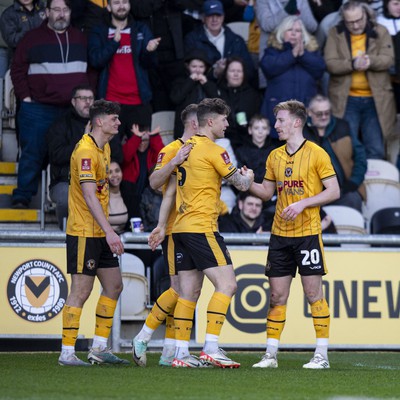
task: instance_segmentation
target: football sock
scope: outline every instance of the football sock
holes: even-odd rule
[[[113,321],[113,317],[117,303],[117,300],[112,299],[101,295],[98,301],[96,309],[96,316],[95,335],[104,338],[108,339],[111,331]]]
[[[231,301],[231,297],[219,292],[214,292],[214,293],[208,305],[207,312],[207,323],[206,334],[210,334],[214,335],[219,336],[222,328],[222,326],[225,320],[227,311],[229,307]]]
[[[181,340],[176,340],[176,344],[175,353],[174,357],[180,359],[181,359],[189,355],[189,341]]]
[[[159,296],[151,311],[146,319],[145,324],[154,331],[162,324],[169,314],[172,314],[176,305],[179,296],[177,292],[172,288],[170,288]]]
[[[317,346],[315,352],[320,354],[326,358],[327,358],[327,353],[329,336],[330,322],[330,316],[329,307],[325,299],[323,298],[311,304],[311,312],[313,319],[314,327],[316,334],[316,339]]]
[[[174,314],[175,332],[175,337],[176,341],[184,341],[189,342],[191,334],[196,303],[182,298],[180,297],[177,302]]]
[[[79,328],[80,321],[80,317],[82,312],[82,308],[73,307],[71,306],[65,305],[63,309],[63,320],[62,341],[62,345],[63,349],[69,349],[74,348],[77,339]]]
[[[94,336],[92,344],[92,348],[98,349],[101,350],[105,349],[107,347],[108,339],[108,338],[103,337],[95,335]]]
[[[166,358],[173,356],[175,353],[175,339],[171,339],[167,338],[164,340],[164,344],[162,352],[162,356]]]
[[[276,356],[276,355],[278,351],[279,344],[279,340],[270,338],[268,338],[267,341],[266,352],[270,353],[271,355]]]
[[[175,333],[174,314],[173,316],[174,309],[173,312],[167,316],[166,321],[165,339],[170,339],[174,340],[175,338]]]
[[[205,341],[203,349],[204,352],[209,354],[210,353],[214,353],[218,351],[218,342],[219,336],[217,335],[210,334],[206,334],[205,339]]]
[[[279,341],[285,324],[286,316],[286,305],[277,305],[275,306],[270,306],[268,311],[266,329],[267,336],[267,340],[271,338],[271,339],[275,339]]]

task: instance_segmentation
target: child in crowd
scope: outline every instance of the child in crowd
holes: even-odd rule
[[[236,150],[236,154],[238,161],[238,167],[246,166],[254,171],[255,178],[255,182],[261,183],[265,174],[265,166],[266,160],[271,151],[279,145],[277,141],[272,140],[269,138],[270,126],[268,119],[256,113],[251,119],[248,126],[248,134],[250,135],[251,141],[247,142]]]

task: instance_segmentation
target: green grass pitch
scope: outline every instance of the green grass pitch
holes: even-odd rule
[[[258,361],[262,354],[258,352],[228,352],[231,357],[242,364],[240,368],[236,370],[211,368],[203,369],[181,369],[163,368],[158,366],[159,353],[148,353],[148,367],[140,368],[135,365],[123,366],[62,367],[57,364],[58,353],[0,353],[0,399],[32,399],[36,400],[51,399],[57,400],[72,399],[150,399],[171,399],[175,400],[186,399],[238,400],[305,399],[400,399],[400,352],[331,352],[330,353],[331,370],[304,370],[301,366],[313,356],[310,352],[281,352],[278,357],[279,369],[252,369],[252,364]],[[122,353],[122,357],[131,360],[130,353]],[[87,353],[77,353],[84,360]]]

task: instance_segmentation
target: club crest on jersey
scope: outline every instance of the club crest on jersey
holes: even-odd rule
[[[229,156],[229,155],[226,150],[225,152],[221,154],[221,156],[223,160],[226,163],[224,164],[229,164],[231,162]]]
[[[157,162],[155,163],[160,164],[161,164],[163,159],[165,155],[165,153],[159,153],[157,158]]]
[[[292,174],[292,168],[288,167],[285,169],[285,175],[286,177],[290,177]]]
[[[90,171],[91,169],[91,159],[83,158],[81,161],[81,170],[84,171]]]
[[[91,259],[86,262],[86,266],[88,270],[93,270],[95,267],[95,260],[93,259]]]

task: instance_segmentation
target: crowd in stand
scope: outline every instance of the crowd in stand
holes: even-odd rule
[[[129,228],[128,220],[136,215],[142,217],[145,232],[155,226],[161,195],[149,187],[149,175],[157,160],[157,155],[164,145],[158,129],[151,131],[151,119],[154,111],[175,110],[175,139],[183,135],[180,113],[188,105],[209,97],[222,97],[231,109],[224,145],[240,167],[245,165],[254,170],[256,182],[261,182],[265,173],[265,161],[270,151],[280,145],[275,128],[274,105],[294,98],[304,102],[310,114],[303,135],[324,148],[331,157],[342,191],[338,204],[352,207],[360,211],[365,195],[363,184],[368,159],[388,159],[388,145],[400,134],[394,129],[400,106],[400,0],[343,1],[339,0],[88,0],[15,0],[0,2],[3,9],[0,19],[0,77],[9,68],[17,100],[17,133],[20,150],[17,187],[13,193],[13,208],[27,208],[37,191],[41,170],[50,162],[51,179],[50,196],[56,204],[59,227],[63,228],[68,211],[67,203],[69,159],[75,145],[85,131],[90,132],[88,109],[96,98],[118,102],[121,106],[119,134],[111,142],[112,153],[110,214],[119,233]],[[221,231],[240,232],[264,232],[270,230],[275,201],[262,204],[261,200],[245,194],[236,200],[237,193],[227,185],[224,193],[232,193],[233,201],[227,201],[230,214],[221,217]],[[250,21],[248,43],[226,24],[236,21]]]

